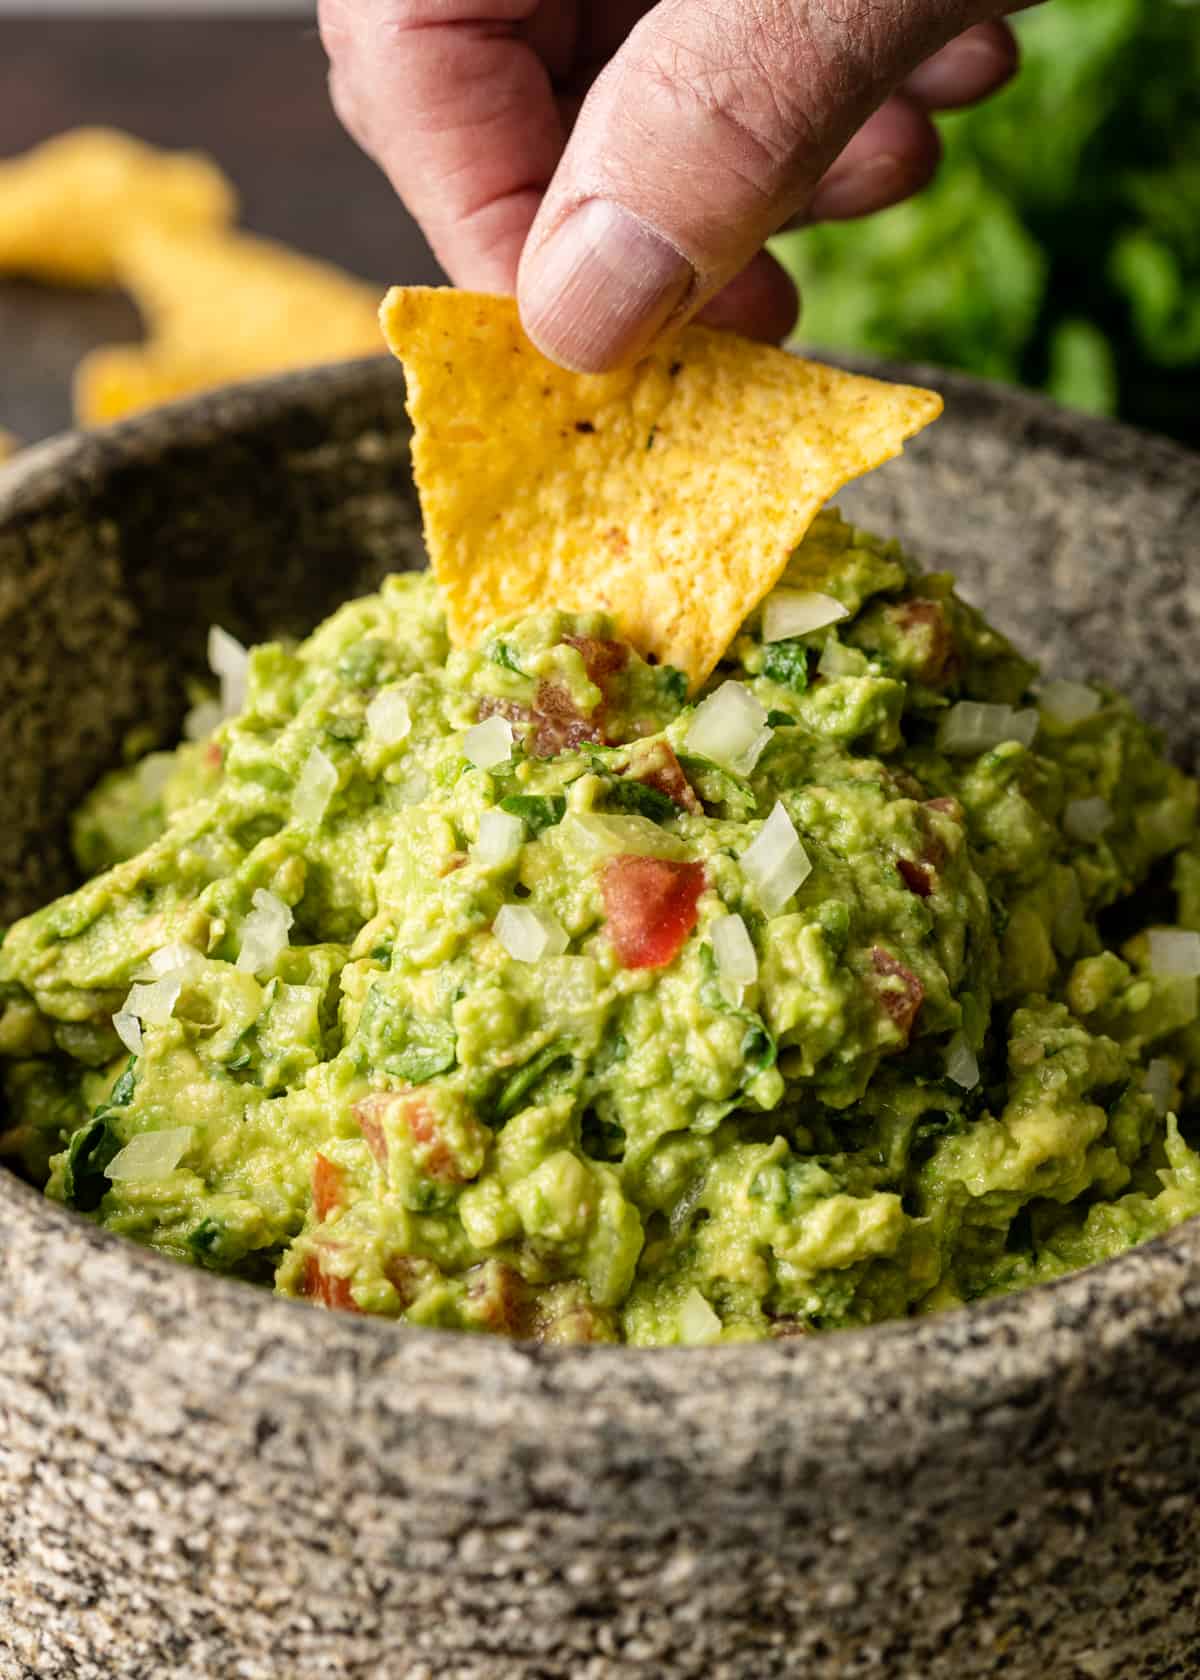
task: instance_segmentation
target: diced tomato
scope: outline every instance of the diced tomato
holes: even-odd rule
[[[956,822],[962,822],[964,815],[963,808],[958,799],[952,796],[941,796],[925,802],[929,809],[949,817]]]
[[[426,1285],[441,1275],[435,1265],[429,1260],[397,1253],[389,1258],[384,1267],[385,1275],[396,1291],[402,1311],[411,1306]]]
[[[953,634],[942,604],[934,600],[918,597],[889,609],[890,614],[901,630],[912,634],[920,656],[920,661],[916,668],[916,675],[925,685],[938,686],[954,675],[959,662]]]
[[[311,1253],[306,1257],[299,1287],[300,1296],[320,1302],[326,1308],[356,1312],[360,1311],[353,1299],[348,1280],[324,1271],[317,1256]]]
[[[874,946],[871,955],[875,973],[884,983],[875,988],[881,1006],[907,1040],[924,1000],[924,988],[919,978],[897,958],[880,946]],[[894,980],[900,981],[899,987],[889,983]]]
[[[529,1336],[533,1322],[533,1302],[527,1282],[515,1268],[499,1260],[489,1260],[468,1272],[467,1307],[471,1316],[486,1330],[516,1338]]]
[[[356,1103],[353,1110],[364,1138],[379,1166],[386,1168],[388,1156],[385,1116],[393,1109],[417,1148],[418,1165],[427,1176],[445,1183],[462,1183],[467,1181],[452,1150],[443,1138],[436,1118],[419,1092],[407,1090],[372,1094]]]
[[[539,682],[532,708],[509,701],[484,696],[479,705],[479,718],[499,715],[528,732],[532,725],[532,735],[526,746],[536,757],[549,758],[586,742],[603,743],[604,735],[599,716],[602,707],[590,717],[580,712],[565,684],[548,679]]]
[[[915,894],[924,900],[930,897],[934,886],[934,872],[929,865],[923,862],[900,857],[897,861],[897,868],[906,886]]]
[[[215,771],[221,768],[223,760],[223,753],[221,745],[213,740],[206,744],[203,756],[204,766],[211,771]]]
[[[485,696],[480,699],[478,707],[478,716],[481,721],[493,715],[502,716],[515,725],[528,725],[532,716],[531,709],[517,702],[491,696]]]
[[[345,1189],[345,1180],[342,1168],[322,1154],[317,1152],[314,1161],[312,1181],[313,1206],[318,1221],[323,1221],[343,1204]]]
[[[624,773],[634,780],[649,786],[662,793],[682,809],[695,814],[701,814],[702,806],[669,742],[661,740],[634,748]]]
[[[352,1111],[373,1157],[380,1167],[386,1168],[388,1157],[387,1141],[382,1122],[382,1117],[387,1105],[394,1099],[390,1094],[373,1094],[354,1104]]]
[[[612,639],[568,635],[563,637],[563,642],[579,651],[589,680],[601,688],[605,687],[605,679],[623,669],[628,662],[629,648],[627,643]]]
[[[600,718],[601,706],[591,716],[580,712],[565,684],[549,679],[539,682],[535,697],[533,717],[536,726],[532,746],[533,754],[538,757],[548,758],[587,742],[604,743],[604,734]]]
[[[427,1177],[446,1183],[463,1183],[465,1179],[454,1153],[442,1137],[436,1118],[424,1103],[419,1094],[414,1093],[402,1099],[402,1115],[410,1135],[420,1151],[420,1164]]]
[[[812,1334],[811,1327],[803,1320],[794,1316],[781,1316],[770,1320],[769,1335],[774,1339],[797,1339]]]
[[[698,917],[698,901],[707,884],[703,863],[684,862],[627,854],[611,858],[603,869],[601,882],[610,938],[622,967],[634,969],[666,966],[674,959],[695,927]]]

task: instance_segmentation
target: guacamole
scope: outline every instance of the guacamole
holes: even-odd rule
[[[451,650],[431,578],[405,574],[344,607],[302,643],[255,648],[243,706],[210,737],[107,777],[77,816],[75,841],[88,882],[10,929],[0,951],[0,1045],[7,1105],[4,1153],[61,1202],[168,1255],[334,1308],[436,1326],[565,1341],[692,1343],[798,1335],[947,1307],[1040,1281],[1119,1252],[1200,1212],[1200,1164],[1185,1131],[1200,1085],[1200,856],[1196,784],[1166,762],[1157,737],[1107,685],[1047,682],[938,575],[919,575],[898,549],[824,514],[697,697],[676,670],[642,660],[601,615],[548,613],[496,625],[472,652]]]

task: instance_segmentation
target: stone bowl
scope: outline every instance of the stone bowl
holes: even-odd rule
[[[619,1677],[841,1680],[1159,1680],[1200,1671],[1200,1223],[1051,1287],[917,1322],[784,1343],[699,1350],[553,1349],[407,1329],[276,1299],[128,1246],[0,1173],[0,1680],[615,1680]],[[33,906],[68,880],[63,819],[135,721],[178,727],[182,672],[201,663],[204,627],[215,618],[246,635],[308,627],[337,600],[420,558],[399,373],[374,361],[244,388],[32,451],[0,474],[0,922]],[[928,375],[948,392],[947,418],[843,504],[964,577],[968,593],[1067,674],[1097,673],[1129,686],[1189,760],[1199,742],[1200,460],[1168,445],[967,379]]]

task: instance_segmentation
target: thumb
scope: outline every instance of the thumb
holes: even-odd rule
[[[525,245],[517,290],[526,330],[543,351],[566,366],[597,372],[639,355],[665,326],[691,316],[749,263],[767,237],[806,206],[824,172],[864,122],[918,65],[972,23],[1006,8],[997,0],[741,0],[662,0],[639,23],[592,87]]]

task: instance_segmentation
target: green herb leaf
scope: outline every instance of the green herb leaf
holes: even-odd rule
[[[776,1042],[759,1017],[750,1015],[741,1048],[743,1058],[747,1066],[757,1073],[772,1067],[777,1059],[777,1047]]]
[[[493,644],[490,650],[490,657],[492,662],[519,675],[525,675],[507,643],[501,641]]]
[[[217,1261],[224,1245],[225,1227],[212,1218],[205,1218],[189,1232],[185,1240],[187,1248],[201,1261]]]
[[[662,666],[659,673],[665,695],[679,706],[683,705],[687,698],[688,682],[686,674],[681,670],[672,666]]]
[[[110,1110],[127,1106],[133,1095],[136,1083],[137,1057],[132,1055],[124,1071],[114,1084],[107,1100],[96,1111],[97,1115],[102,1115]]]
[[[796,727],[799,721],[789,713],[778,709],[770,709],[767,714],[767,725],[772,728],[789,727]]]
[[[672,800],[658,789],[633,779],[618,779],[611,784],[604,794],[604,805],[620,811],[644,816],[656,822],[663,822],[679,814],[678,808]]]
[[[550,1070],[565,1060],[573,1060],[573,1053],[569,1041],[561,1040],[546,1046],[521,1068],[511,1075],[501,1089],[494,1111],[495,1119],[501,1123],[529,1104],[527,1098]]]
[[[96,1211],[109,1188],[106,1169],[122,1147],[122,1141],[106,1118],[107,1109],[102,1109],[73,1134],[68,1144],[63,1179],[64,1198],[68,1205],[87,1213]]]
[[[500,800],[500,809],[521,819],[524,823],[531,838],[537,838],[544,830],[561,822],[566,810],[566,799],[560,796],[513,795]]]
[[[376,985],[368,993],[354,1037],[356,1063],[361,1070],[377,1068],[411,1085],[421,1084],[454,1067],[457,1061],[457,1040],[454,1028],[449,1022],[416,1015],[385,996]]]
[[[745,1023],[746,1028],[741,1047],[742,1056],[751,1077],[773,1066],[777,1058],[777,1044],[759,1014],[731,1005],[722,990],[715,956],[710,944],[704,942],[700,948],[701,981],[699,998],[702,1005],[715,1012],[729,1014]]]
[[[793,638],[764,644],[762,674],[770,680],[787,687],[802,695],[808,688],[808,648],[801,640]]]

